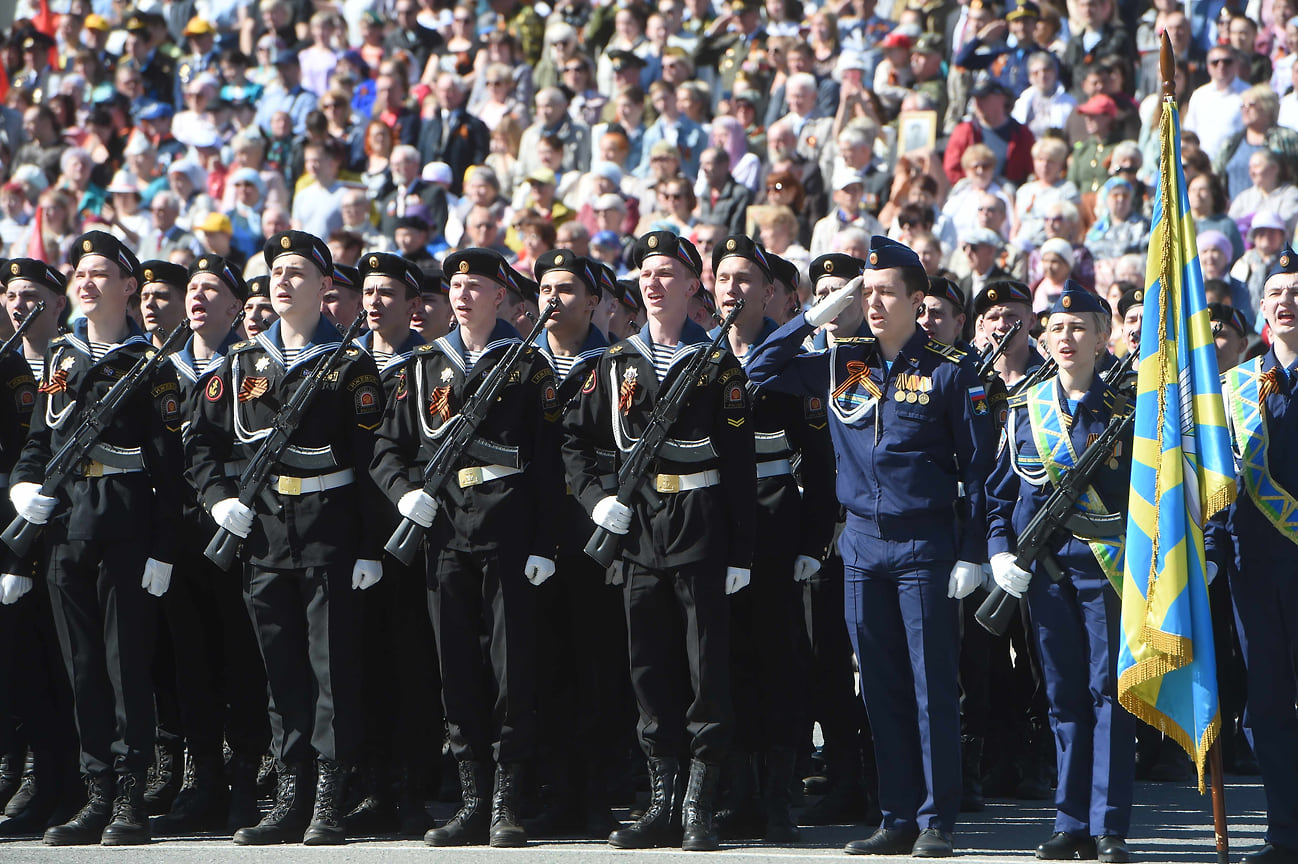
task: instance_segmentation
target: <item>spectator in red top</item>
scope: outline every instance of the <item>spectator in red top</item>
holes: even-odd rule
[[[965,176],[960,160],[965,149],[973,143],[983,143],[990,147],[996,158],[995,174],[1017,185],[1025,181],[1032,172],[1031,147],[1036,142],[1032,132],[1009,115],[1009,94],[999,82],[990,78],[979,82],[971,90],[972,112],[968,118],[957,125],[952,132],[943,160],[943,167],[948,178],[953,185]]]

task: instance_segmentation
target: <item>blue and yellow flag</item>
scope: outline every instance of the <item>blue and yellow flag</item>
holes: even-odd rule
[[[1195,762],[1202,792],[1205,760],[1220,728],[1215,661],[1202,528],[1206,520],[1235,498],[1235,476],[1209,314],[1181,162],[1180,117],[1170,98],[1161,105],[1161,166],[1151,231],[1141,340],[1130,499],[1122,598],[1122,643],[1118,661],[1120,703],[1133,714],[1177,740]]]

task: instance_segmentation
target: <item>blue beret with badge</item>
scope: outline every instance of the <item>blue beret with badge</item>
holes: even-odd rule
[[[712,254],[712,263],[714,274],[718,268],[721,262],[728,257],[737,257],[754,262],[768,280],[774,279],[774,269],[771,261],[763,247],[753,239],[743,234],[731,234],[714,246]]]
[[[585,285],[588,291],[598,297],[603,296],[601,286],[603,265],[593,261],[568,249],[554,249],[539,255],[533,269],[538,283],[546,272],[556,271],[571,273]]]
[[[924,268],[917,254],[909,247],[882,235],[872,235],[870,243],[870,249],[864,270],[881,270],[903,268],[912,268],[924,272]]]
[[[1291,247],[1286,246],[1281,252],[1275,263],[1268,273],[1267,279],[1277,275],[1298,273],[1298,255]]]
[[[1075,281],[1067,279],[1063,289],[1050,310],[1049,315],[1061,313],[1080,314],[1091,312],[1109,315],[1109,311],[1096,294],[1088,291]]]
[[[1032,306],[1032,296],[1029,287],[1020,281],[1007,279],[988,282],[976,296],[974,302],[975,315],[980,316],[993,306],[1001,304],[1016,302]]]
[[[702,276],[702,263],[700,255],[692,242],[670,231],[662,230],[648,233],[639,237],[632,248],[632,264],[640,269],[647,258],[658,255],[662,255],[674,258],[684,263],[694,276]]]
[[[323,275],[333,276],[334,268],[332,254],[324,241],[310,233],[294,230],[289,230],[270,236],[263,247],[263,255],[269,268],[277,257],[290,254],[299,255],[312,261]]]
[[[0,259],[2,266],[0,270],[0,284],[7,287],[12,280],[26,280],[37,284],[57,294],[62,294],[66,287],[66,280],[61,272],[42,261],[29,258],[16,258],[5,261]]]
[[[81,235],[73,242],[69,254],[70,262],[74,270],[85,255],[98,255],[114,261],[127,277],[140,278],[140,264],[134,253],[114,235],[103,231],[95,230]]]
[[[839,277],[849,280],[861,275],[865,267],[865,262],[855,257],[842,253],[830,253],[814,258],[809,267],[809,272],[812,283],[818,282],[821,278],[830,276]]]
[[[395,279],[407,286],[408,293],[412,296],[419,294],[423,283],[423,276],[417,264],[409,259],[399,255],[388,253],[372,252],[361,256],[358,270],[361,283],[368,275],[378,275]]]
[[[238,269],[231,264],[225,257],[210,253],[206,253],[197,258],[187,273],[187,281],[199,273],[210,273],[218,277],[240,301],[245,301],[249,295],[248,287]],[[147,281],[148,277],[148,267],[146,262],[145,268]]]

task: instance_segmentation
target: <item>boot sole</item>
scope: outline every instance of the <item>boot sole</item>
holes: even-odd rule
[[[55,847],[87,846],[100,845],[102,841],[102,837],[90,838],[51,838],[43,835],[42,840],[43,845]]]
[[[521,837],[500,837],[490,838],[489,845],[492,848],[521,848],[528,845],[528,839],[525,835]]]
[[[119,846],[127,846],[148,845],[153,842],[149,833],[137,836],[121,837],[115,836],[102,838],[99,845],[112,847]]]
[[[719,850],[720,846],[719,842],[709,841],[684,841],[681,847],[683,851],[700,852],[715,851]]]

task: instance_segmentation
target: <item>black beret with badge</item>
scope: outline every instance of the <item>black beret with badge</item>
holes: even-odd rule
[[[1001,279],[987,283],[976,296],[974,302],[975,315],[980,316],[993,306],[1001,304],[1016,302],[1032,306],[1032,296],[1029,288],[1026,284],[1016,280]]]
[[[182,265],[165,260],[157,259],[150,259],[140,263],[140,281],[141,287],[150,283],[161,283],[175,288],[181,292],[185,292],[190,276],[190,271]]]
[[[332,254],[324,241],[308,233],[295,230],[290,230],[275,234],[266,241],[263,248],[263,253],[268,267],[272,266],[275,259],[280,256],[291,254],[302,256],[313,262],[322,274],[332,276],[334,268]]]
[[[269,298],[269,275],[263,274],[247,280],[247,285],[249,297],[262,297]]]
[[[539,304],[539,284],[531,279],[519,273],[515,273],[509,289],[524,299]]]
[[[1132,307],[1143,304],[1145,294],[1143,288],[1132,288],[1123,292],[1118,301],[1117,305],[1119,317],[1125,318],[1127,313]]]
[[[3,262],[0,272],[0,285],[8,286],[12,280],[27,280],[46,288],[57,294],[63,293],[66,287],[66,279],[60,271],[39,260],[28,258],[15,258]]]
[[[771,264],[773,277],[776,281],[784,283],[793,291],[798,291],[800,280],[800,272],[795,264],[777,255],[767,252],[766,255]]]
[[[830,253],[819,256],[810,263],[809,272],[813,284],[823,277],[832,276],[850,280],[862,274],[865,267],[865,262],[855,257],[842,253]]]
[[[333,283],[336,287],[340,287],[357,292],[362,291],[361,276],[357,267],[335,263],[333,267]]]
[[[69,259],[74,270],[82,258],[88,255],[98,255],[116,262],[126,276],[140,279],[140,264],[134,253],[114,235],[103,231],[95,230],[83,234],[74,241],[69,253]]]
[[[457,275],[472,275],[481,276],[495,280],[505,287],[518,291],[515,281],[515,272],[503,256],[492,249],[475,247],[451,253],[444,260],[443,265],[447,281]]]
[[[1267,279],[1277,275],[1298,273],[1298,255],[1293,248],[1286,246],[1281,252],[1276,262],[1267,274]]]
[[[728,257],[738,257],[752,262],[757,265],[769,281],[774,277],[772,264],[762,246],[750,237],[742,234],[732,234],[719,242],[714,246],[712,254],[712,263],[714,274],[718,268],[721,262]]]
[[[965,308],[965,299],[962,291],[951,279],[941,276],[934,276],[928,278],[928,287],[924,293],[928,296],[938,297],[948,301],[953,305],[957,313],[962,313]]]
[[[534,273],[539,283],[545,273],[553,271],[569,272],[580,280],[586,287],[588,291],[598,297],[603,295],[601,286],[603,265],[593,261],[585,256],[581,256],[568,249],[554,249],[540,255],[534,266]]]
[[[247,301],[249,294],[249,289],[238,269],[225,257],[210,253],[206,253],[198,257],[185,274],[185,281],[179,284],[184,285],[197,274],[210,273],[220,279],[240,301]],[[154,263],[166,263],[164,262],[145,262],[145,280],[148,281],[150,265]]]
[[[361,284],[369,275],[375,275],[393,278],[407,286],[408,291],[412,296],[421,292],[423,284],[423,275],[415,262],[402,256],[390,253],[372,252],[361,256],[359,264],[359,275]],[[358,284],[358,289],[363,286]]]
[[[617,289],[617,299],[635,314],[644,309],[644,306],[637,281],[633,279],[621,279],[616,281]]]
[[[675,258],[685,264],[697,278],[702,272],[702,260],[696,248],[689,240],[669,231],[661,230],[647,233],[636,240],[632,250],[632,262],[636,268],[641,268],[646,258],[659,255]]]

